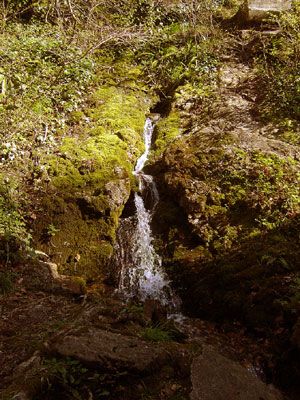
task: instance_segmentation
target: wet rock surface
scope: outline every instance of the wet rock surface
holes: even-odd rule
[[[36,200],[37,205],[32,223],[34,247],[50,255],[52,261],[58,265],[60,274],[77,275],[90,279],[105,278],[112,253],[119,216],[131,193],[131,173],[137,158],[143,147],[143,128],[145,116],[154,99],[151,95],[146,96],[143,90],[136,90],[133,97],[130,87],[125,86],[121,88],[99,86],[97,90],[93,89],[88,102],[89,124],[85,128],[78,126],[79,135],[75,134],[72,129],[60,141],[54,154],[45,159],[43,167],[47,172],[47,180],[43,189]]]

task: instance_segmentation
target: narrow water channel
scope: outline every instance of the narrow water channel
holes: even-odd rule
[[[174,294],[170,286],[170,282],[166,274],[163,270],[161,257],[157,253],[153,245],[153,238],[151,228],[151,221],[156,207],[159,200],[159,194],[155,183],[153,177],[144,173],[143,169],[151,149],[151,144],[154,125],[151,119],[147,117],[144,128],[144,135],[145,151],[137,161],[135,169],[133,173],[137,178],[139,182],[139,192],[135,192],[134,199],[136,213],[133,230],[128,238],[128,240],[119,253],[122,259],[120,263],[122,266],[119,283],[119,292],[130,298],[136,298],[143,301],[147,299],[152,299],[159,300],[161,304],[171,307],[171,308],[178,307],[178,299]],[[151,193],[151,207],[148,211],[145,206],[144,199],[146,191]],[[130,255],[125,253],[130,251]]]

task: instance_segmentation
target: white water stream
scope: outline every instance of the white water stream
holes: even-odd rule
[[[134,199],[136,210],[137,223],[131,240],[132,246],[131,265],[122,265],[119,286],[119,291],[129,298],[136,297],[143,301],[149,298],[159,300],[163,305],[178,306],[178,301],[174,295],[169,285],[170,281],[162,268],[162,260],[153,247],[153,239],[150,225],[154,211],[159,199],[159,194],[152,176],[144,174],[142,171],[149,154],[151,147],[152,134],[154,126],[150,118],[147,118],[144,128],[145,153],[138,159],[134,172],[139,181],[139,188],[142,194],[146,186],[150,189],[153,200],[152,208],[148,211],[145,206],[141,193],[135,193]]]

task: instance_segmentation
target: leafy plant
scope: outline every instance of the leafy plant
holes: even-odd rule
[[[49,224],[46,230],[46,234],[51,237],[53,237],[57,234],[56,233],[60,231],[60,229],[55,227],[53,224]]]
[[[2,244],[2,248],[0,251],[0,259],[4,260],[6,265],[10,261],[16,257],[19,251],[22,253],[26,250],[29,250],[30,246],[31,235],[26,228],[25,216],[27,215],[21,209],[20,205],[18,202],[18,196],[17,185],[13,180],[11,181],[6,177],[0,175],[0,243]]]
[[[300,279],[298,276],[294,276],[290,278],[289,289],[289,293],[285,297],[276,299],[274,303],[280,304],[282,308],[289,311],[294,314],[298,313],[300,308]]]
[[[136,313],[140,314],[143,313],[143,304],[141,303],[127,303],[125,307],[120,311],[120,314],[129,313]]]
[[[164,32],[154,35],[151,41],[146,42],[144,46],[136,51],[136,60],[143,67],[145,75],[147,75],[148,83],[165,96],[173,94],[178,87],[183,85],[187,80],[191,84],[208,83],[214,79],[214,75],[218,61],[216,57],[217,42],[216,37],[208,37],[206,41],[198,43],[195,37],[185,33],[185,28],[183,24],[177,24],[176,28],[179,32],[176,34],[172,33],[176,26],[172,25],[161,28]]]
[[[170,323],[168,321],[164,323],[159,322],[151,326],[146,327],[141,330],[140,333],[143,339],[147,340],[151,343],[165,342],[169,342],[174,340],[174,333],[170,327]]]

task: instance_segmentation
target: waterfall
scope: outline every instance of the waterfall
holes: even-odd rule
[[[170,282],[166,274],[162,268],[162,261],[160,256],[156,252],[153,245],[153,239],[150,225],[155,208],[159,200],[159,194],[155,183],[152,176],[144,174],[142,171],[151,149],[151,143],[153,130],[154,126],[150,118],[147,117],[144,128],[144,133],[145,151],[137,161],[135,169],[133,173],[139,179],[139,188],[141,193],[134,193],[134,200],[136,211],[136,222],[132,233],[127,235],[127,247],[131,253],[130,256],[125,254],[122,248],[120,252],[119,261],[122,265],[119,284],[119,291],[129,298],[135,297],[143,301],[149,298],[158,300],[164,305],[178,307],[178,302],[170,287]],[[147,210],[144,203],[143,197],[143,193],[146,189],[150,191],[152,202],[151,209]]]

